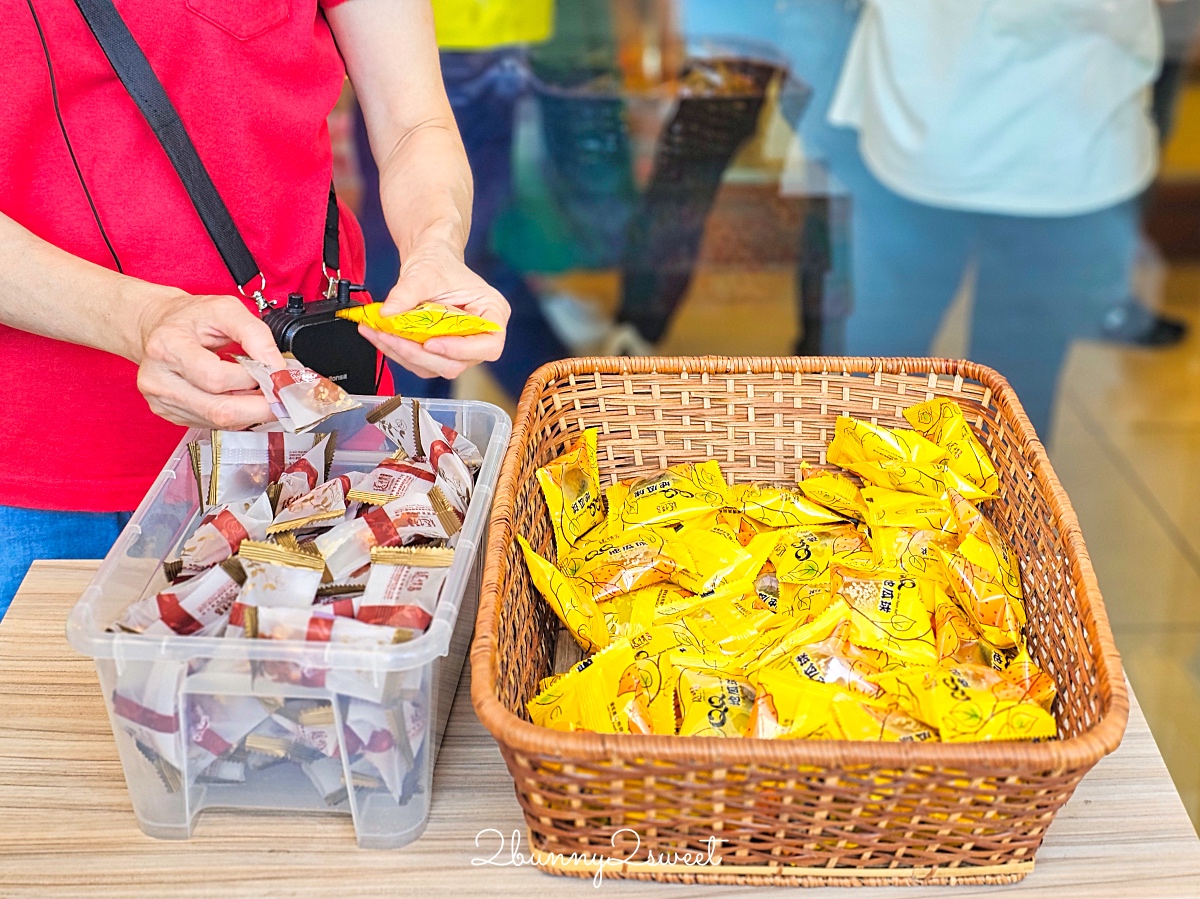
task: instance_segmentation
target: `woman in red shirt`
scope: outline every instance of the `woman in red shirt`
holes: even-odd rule
[[[240,367],[220,360],[212,351],[232,341],[263,362],[282,365],[270,332],[237,291],[175,171],[74,4],[36,0],[0,0],[7,37],[0,72],[7,98],[0,133],[0,360],[7,389],[0,415],[0,615],[32,559],[103,555],[187,426],[243,428],[270,418],[264,398],[241,393],[256,385]],[[265,0],[248,5],[225,0],[116,0],[118,10],[170,97],[265,278],[268,301],[296,291],[315,298],[322,283],[321,242],[332,163],[326,120],[348,72],[366,117],[385,215],[404,261],[398,281],[386,299],[389,315],[436,297],[504,325],[509,309],[501,296],[462,264],[473,194],[470,173],[441,79],[428,0]],[[421,376],[453,377],[473,363],[499,358],[504,331],[470,338],[439,338],[422,345],[365,331],[378,349]],[[362,233],[344,208],[341,215],[343,273],[357,280],[363,273]]]

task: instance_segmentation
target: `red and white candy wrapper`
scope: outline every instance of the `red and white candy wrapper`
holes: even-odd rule
[[[375,548],[371,554],[372,564],[365,591],[357,602],[355,615],[359,620],[382,625],[408,628],[422,634],[428,627],[454,557],[453,549],[424,547]]]
[[[341,388],[327,378],[304,366],[294,359],[286,359],[287,368],[276,370],[249,357],[239,356],[238,360],[255,378],[269,402],[276,401],[283,408],[284,416],[273,404],[272,409],[286,430],[289,424],[294,432],[301,433],[308,431],[335,414],[359,407],[360,403],[354,400]]]
[[[336,431],[323,437],[305,455],[288,466],[275,481],[279,486],[279,495],[275,504],[278,509],[286,509],[291,502],[307,495],[317,487],[326,482],[336,442]]]
[[[244,540],[263,540],[272,519],[271,504],[264,492],[254,502],[239,502],[215,507],[203,516],[198,526],[182,547],[180,558],[182,574],[190,574],[206,570],[236,554]]]
[[[384,460],[355,485],[348,495],[348,499],[374,505],[383,505],[406,496],[427,492],[436,483],[436,475],[431,465],[424,461],[413,459],[398,460],[389,458]]]
[[[275,544],[252,541],[244,541],[237,556],[247,576],[238,601],[244,606],[276,606],[301,609],[308,609],[312,604],[324,573],[325,563],[318,555]]]
[[[115,627],[120,630],[151,635],[170,634],[197,636],[212,636],[220,634],[226,627],[230,610],[240,591],[245,575],[238,560],[227,560],[203,573],[157,594],[143,599],[128,608]]]
[[[268,717],[268,709],[254,696],[199,694],[187,694],[186,710],[188,751],[193,770],[198,770],[208,766],[214,760],[228,755],[236,749],[243,739]]]
[[[334,615],[321,606],[303,609],[275,606],[261,606],[251,611],[248,606],[244,611],[245,635],[250,638],[352,644],[362,646],[386,646],[406,642],[414,636],[411,630],[404,628],[386,627],[364,623],[353,618]]]
[[[182,770],[182,746],[178,701],[187,663],[171,661],[129,664],[121,670],[112,697],[112,712],[120,719],[122,727],[140,744],[177,770]]]
[[[311,434],[292,434],[281,432],[247,432],[213,431],[211,435],[211,472],[208,485],[207,505],[211,506],[243,500],[253,499],[263,493],[269,484],[277,481],[288,467],[304,457],[314,446],[315,436]]]
[[[326,481],[305,495],[295,498],[287,508],[281,508],[267,529],[268,534],[293,531],[324,523],[334,525],[345,517],[350,508],[347,496],[366,474],[353,472]]]
[[[401,799],[404,779],[413,766],[414,761],[424,742],[428,727],[428,719],[421,706],[414,702],[406,700],[391,706],[385,706],[352,697],[349,702],[345,717],[344,737],[347,751],[355,762],[352,770],[361,770],[361,762],[368,762],[397,802]]]
[[[316,538],[315,543],[323,557],[333,579],[338,582],[349,578],[370,563],[372,549],[411,543],[419,539],[447,539],[459,531],[456,515],[436,486],[424,495],[404,498],[382,506],[372,508],[360,517],[343,523]]]
[[[416,426],[422,420],[420,400],[397,396],[374,408],[365,419],[381,430],[395,446],[413,458],[429,458],[428,441],[434,440],[434,428],[441,432],[441,440],[450,446],[472,473],[478,471],[482,464],[482,457],[477,447],[469,440],[449,426],[438,423],[428,412],[424,413],[425,422],[421,428]]]

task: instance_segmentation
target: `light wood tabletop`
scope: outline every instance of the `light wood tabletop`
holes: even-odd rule
[[[382,852],[357,849],[349,816],[204,812],[191,841],[158,841],[140,833],[133,814],[92,661],[73,652],[63,635],[67,614],[95,570],[96,562],[37,562],[0,627],[0,896],[321,896],[458,896],[596,895],[591,880],[556,879],[527,867],[472,863],[498,854],[498,833],[523,832],[521,814],[498,749],[474,716],[464,673],[436,769],[431,820],[424,836],[407,848]],[[1022,883],[1005,887],[878,888],[811,890],[811,897],[997,897],[1200,897],[1200,844],[1134,699],[1122,748],[1101,762],[1087,777],[1050,829],[1032,872]],[[618,895],[671,897],[745,895],[748,889],[605,880],[600,888]],[[498,860],[512,858],[507,844]]]

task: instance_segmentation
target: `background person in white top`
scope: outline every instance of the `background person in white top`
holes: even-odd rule
[[[814,87],[813,104],[801,123],[807,149],[823,157],[852,194],[855,312],[848,323],[847,350],[858,355],[924,355],[972,259],[976,277],[969,357],[999,369],[1012,382],[1039,432],[1048,432],[1058,370],[1071,338],[1095,331],[1105,309],[1127,297],[1137,242],[1136,198],[1153,177],[1157,155],[1156,136],[1147,112],[1147,88],[1157,72],[1162,45],[1153,0],[793,0],[753,0],[739,5],[716,0],[686,0],[686,28],[690,33],[753,33],[785,49],[797,74]]]

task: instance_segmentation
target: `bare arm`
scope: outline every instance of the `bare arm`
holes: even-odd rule
[[[139,366],[138,385],[154,412],[179,424],[240,428],[270,419],[265,398],[230,393],[256,387],[254,380],[239,366],[219,360],[210,350],[237,341],[250,354],[269,364],[283,364],[268,329],[235,298],[214,296],[194,297],[177,290],[119,274],[72,255],[39,238],[8,217],[0,213],[0,322],[11,327],[121,355]]]
[[[386,312],[394,315],[429,299],[449,303],[505,326],[509,308],[501,296],[463,264],[463,253],[470,229],[472,190],[471,174],[458,130],[442,82],[429,0],[351,0],[327,11],[366,121],[372,152],[379,169],[382,206],[402,261],[400,280],[386,299]],[[454,377],[472,363],[498,358],[503,347],[504,332],[465,338],[436,338],[423,346],[363,328],[363,333],[380,349],[420,375]]]

